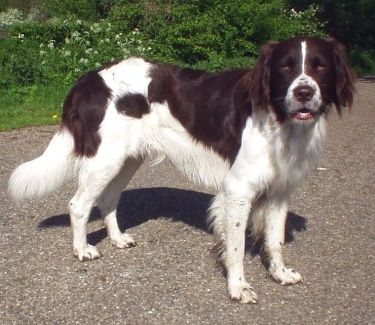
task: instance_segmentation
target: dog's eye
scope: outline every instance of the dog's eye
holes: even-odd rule
[[[291,73],[294,69],[296,64],[296,60],[293,57],[289,56],[284,60],[280,62],[280,70],[284,73]]]
[[[327,68],[327,63],[326,61],[321,59],[322,58],[316,58],[312,61],[312,65],[313,69],[317,72],[320,72],[326,70]]]
[[[280,69],[282,69],[280,70],[286,73],[290,73],[292,69],[291,65],[285,64],[287,65],[282,65]]]
[[[327,66],[324,64],[317,64],[315,67],[315,69],[317,72],[326,70]]]

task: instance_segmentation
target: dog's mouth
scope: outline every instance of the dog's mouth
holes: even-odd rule
[[[293,111],[292,117],[297,120],[302,121],[308,121],[312,119],[314,119],[314,115],[316,115],[310,109],[306,108],[302,108],[298,110],[294,112]]]

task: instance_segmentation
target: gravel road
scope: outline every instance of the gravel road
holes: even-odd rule
[[[187,181],[167,161],[155,166],[143,166],[122,196],[118,216],[121,227],[133,235],[138,243],[138,247],[122,250],[111,247],[97,210],[93,210],[88,227],[89,242],[97,245],[104,257],[92,262],[79,262],[72,254],[67,203],[76,190],[74,184],[69,184],[52,195],[40,200],[27,201],[17,204],[10,202],[6,193],[7,181],[12,170],[20,163],[39,156],[58,127],[54,126],[25,129],[0,133],[1,152],[0,163],[0,324],[7,324],[218,324],[375,324],[375,196],[375,83],[360,81],[358,85],[358,95],[353,110],[340,119],[335,112],[329,116],[329,134],[321,162],[306,184],[293,195],[289,213],[287,243],[284,250],[286,263],[301,272],[304,277],[304,283],[283,288],[268,278],[258,256],[247,253],[245,264],[247,278],[256,290],[260,300],[258,305],[243,305],[230,301],[227,296],[225,279],[211,252],[214,241],[205,228],[205,213],[213,194]]]

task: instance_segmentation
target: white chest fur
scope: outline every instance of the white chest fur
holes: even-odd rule
[[[251,118],[248,121],[242,137],[242,144],[239,153],[226,178],[224,184],[226,191],[251,196],[266,192],[270,195],[286,194],[291,192],[305,181],[310,172],[316,167],[322,150],[322,144],[325,134],[325,119],[321,118],[317,123],[310,125],[292,125],[285,123],[284,125],[276,124],[272,117],[264,118],[263,115],[261,119]]]

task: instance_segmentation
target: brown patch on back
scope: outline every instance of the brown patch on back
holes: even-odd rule
[[[116,107],[119,112],[131,117],[137,118],[141,118],[144,114],[146,114],[150,112],[150,108],[146,98],[141,94],[127,94],[116,100]]]
[[[195,140],[211,148],[225,159],[233,162],[238,152],[241,142],[242,132],[247,118],[251,113],[251,103],[244,101],[248,99],[248,92],[246,88],[246,94],[242,95],[242,88],[238,91],[237,86],[240,80],[250,71],[246,69],[239,69],[216,73],[209,73],[199,70],[188,69],[166,64],[155,64],[150,73],[151,80],[148,91],[148,98],[149,102],[167,103],[172,115],[179,121]]]

